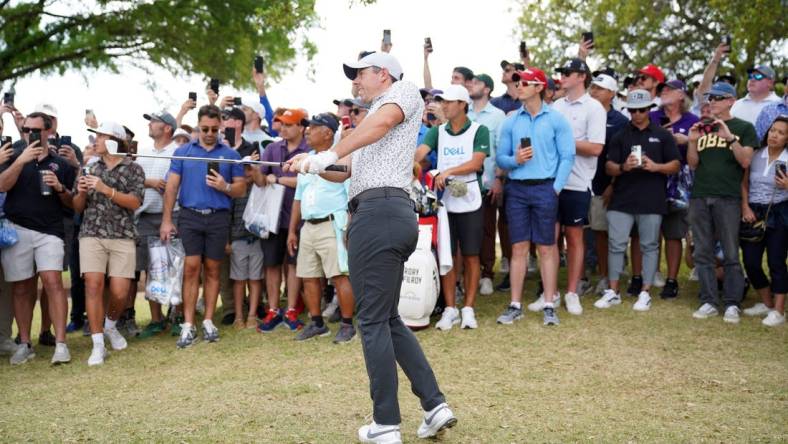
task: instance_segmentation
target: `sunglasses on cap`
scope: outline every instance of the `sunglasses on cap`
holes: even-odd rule
[[[649,112],[650,108],[627,108],[628,112],[631,114],[641,113],[645,113]]]
[[[766,78],[767,77],[763,74],[759,72],[753,72],[748,74],[748,79],[751,80],[762,80]]]
[[[709,102],[714,102],[721,101],[725,100],[729,98],[728,96],[716,95],[708,95],[707,98]]]

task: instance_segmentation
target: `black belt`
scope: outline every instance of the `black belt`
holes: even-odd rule
[[[216,213],[230,211],[226,209],[200,209],[184,207],[186,209],[199,214],[204,215],[208,215]]]
[[[348,208],[351,214],[355,212],[361,201],[378,198],[400,197],[410,201],[410,197],[408,193],[401,188],[391,187],[382,187],[380,188],[374,188],[366,190],[359,194],[349,201]]]
[[[333,214],[328,215],[328,216],[321,218],[306,219],[305,222],[312,224],[318,224],[334,220],[334,218]]]
[[[543,179],[509,179],[510,181],[524,185],[538,185],[555,182],[555,178],[545,178]]]

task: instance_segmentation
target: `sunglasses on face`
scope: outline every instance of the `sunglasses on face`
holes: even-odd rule
[[[515,86],[517,87],[524,86],[522,87],[528,86],[532,86],[541,85],[541,83],[540,82],[528,81],[517,81],[519,82],[515,82]]]
[[[27,134],[33,131],[42,131],[42,129],[41,128],[37,128],[23,127],[22,130],[23,133]]]
[[[649,110],[649,108],[628,108],[628,110],[630,114],[643,113],[647,113]]]
[[[762,80],[767,77],[763,74],[759,72],[753,72],[748,75],[748,79],[751,80]]]
[[[722,101],[727,99],[729,97],[717,95],[709,95],[708,98],[709,101],[712,102]]]
[[[219,127],[200,127],[201,134],[202,133],[206,134],[208,133],[212,133],[216,134],[219,133]]]
[[[355,115],[359,115],[362,112],[367,111],[360,108],[353,108],[350,112]]]
[[[651,77],[644,74],[641,74],[636,77],[636,80],[643,81],[645,81],[651,78]]]

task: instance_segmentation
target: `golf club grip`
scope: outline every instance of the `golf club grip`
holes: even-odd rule
[[[347,166],[345,165],[331,165],[327,167],[326,166],[326,171],[343,172],[347,172]]]

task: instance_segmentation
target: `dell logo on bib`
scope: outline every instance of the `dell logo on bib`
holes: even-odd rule
[[[466,152],[464,152],[464,147],[446,147],[442,148],[444,149],[443,155],[451,156],[462,155]]]

